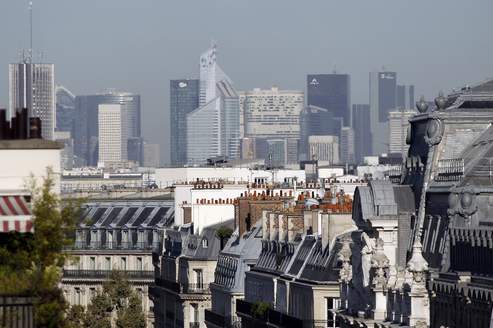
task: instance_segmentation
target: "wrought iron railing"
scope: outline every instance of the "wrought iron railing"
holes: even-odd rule
[[[455,159],[447,159],[439,160],[437,167],[437,173],[433,179],[438,182],[459,181],[462,179],[464,172],[464,160],[461,158],[457,158]]]
[[[67,269],[63,271],[63,278],[84,278],[105,279],[109,278],[113,270],[101,270],[79,269]],[[122,273],[129,279],[137,279],[154,280],[154,271],[140,270],[123,270]]]
[[[156,285],[167,289],[176,293],[187,293],[191,294],[196,293],[200,294],[201,293],[210,293],[210,285],[207,283],[203,283],[199,284],[195,283],[180,283],[177,281],[160,278],[156,278]]]
[[[70,246],[65,249],[76,250],[137,250],[152,250],[159,251],[162,247],[161,243],[135,242],[106,242],[94,241],[92,242],[76,241],[73,246]]]

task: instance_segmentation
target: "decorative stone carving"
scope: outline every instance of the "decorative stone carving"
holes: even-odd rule
[[[440,91],[438,97],[436,97],[434,101],[435,101],[435,105],[437,106],[437,110],[444,110],[446,107],[447,99],[444,95],[442,91]]]
[[[428,264],[422,255],[422,245],[418,240],[413,246],[412,256],[407,265],[407,270],[413,274],[413,282],[419,284],[423,284],[424,287],[425,279],[424,275],[428,270]]]
[[[456,188],[452,190],[449,196],[448,202],[449,208],[447,212],[449,216],[453,216],[457,215],[464,218],[467,222],[470,220],[473,214],[475,214],[478,209],[477,201],[476,200],[478,192],[471,186],[467,186],[463,188]]]
[[[443,135],[444,129],[444,127],[442,121],[437,118],[434,118],[429,120],[427,124],[426,133],[424,137],[425,141],[429,146],[433,146],[439,144],[441,141]]]
[[[372,284],[375,289],[385,289],[387,286],[387,279],[385,270],[389,267],[390,262],[384,252],[383,245],[384,247],[384,241],[379,238],[376,242],[375,250],[371,259],[371,266],[374,270],[374,276],[372,280]]]
[[[351,241],[349,238],[346,238],[342,241],[343,245],[341,249],[338,254],[338,260],[342,262],[342,267],[339,274],[340,274],[340,279],[342,282],[349,283],[352,279],[352,267],[350,262],[351,256],[351,249],[350,245]]]
[[[416,102],[416,106],[418,111],[421,113],[425,113],[428,109],[428,103],[425,101],[424,96],[421,96],[418,102]]]

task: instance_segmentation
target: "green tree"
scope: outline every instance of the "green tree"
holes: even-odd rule
[[[47,169],[47,174],[39,187],[33,177],[30,184],[33,202],[32,215],[34,227],[34,234],[24,234],[12,233],[3,238],[0,247],[0,293],[11,293],[20,295],[24,294],[31,296],[35,299],[35,321],[37,327],[66,327],[65,312],[68,306],[58,285],[60,281],[63,266],[69,257],[62,251],[64,247],[72,244],[76,221],[80,213],[80,206],[75,206],[76,201],[70,201],[62,207],[59,197],[53,191],[55,175],[51,169]]]
[[[84,319],[82,327],[93,328],[110,328],[114,326],[118,328],[146,328],[146,319],[142,307],[142,299],[132,288],[129,282],[123,272],[113,271],[109,280],[104,283],[102,290],[95,295],[88,306]]]
[[[220,246],[221,250],[223,249],[224,245],[224,241],[229,239],[231,236],[233,232],[234,231],[230,228],[226,226],[220,226],[216,231],[216,235],[220,240]]]

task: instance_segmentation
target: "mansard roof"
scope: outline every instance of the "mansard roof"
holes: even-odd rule
[[[357,187],[354,195],[353,210],[353,217],[357,223],[367,224],[370,220],[375,219],[395,218],[399,215],[405,213],[414,213],[416,206],[414,194],[410,186],[406,185],[396,185],[387,180],[375,180],[369,182],[368,186],[361,186]]]
[[[162,228],[170,226],[174,221],[174,205],[172,201],[151,201],[147,200],[143,201],[136,200],[128,201],[116,200],[114,201],[88,202],[82,205],[82,214],[80,218],[79,227],[84,228],[108,229],[145,228]]]
[[[235,232],[219,255],[215,271],[215,278],[214,282],[224,288],[228,288],[232,292],[244,292],[244,286],[245,272],[249,270],[249,264],[254,264],[258,258],[261,250],[261,225],[259,222],[251,231],[244,233],[242,237],[238,235],[238,228]]]

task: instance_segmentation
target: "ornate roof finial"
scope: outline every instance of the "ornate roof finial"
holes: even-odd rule
[[[437,107],[438,110],[442,110],[446,108],[446,105],[447,99],[444,95],[442,91],[440,91],[438,96],[439,97],[435,98],[435,103]]]
[[[419,101],[417,103],[416,101],[416,106],[419,112],[421,113],[425,113],[428,109],[428,104],[425,100],[424,96],[421,96]]]

